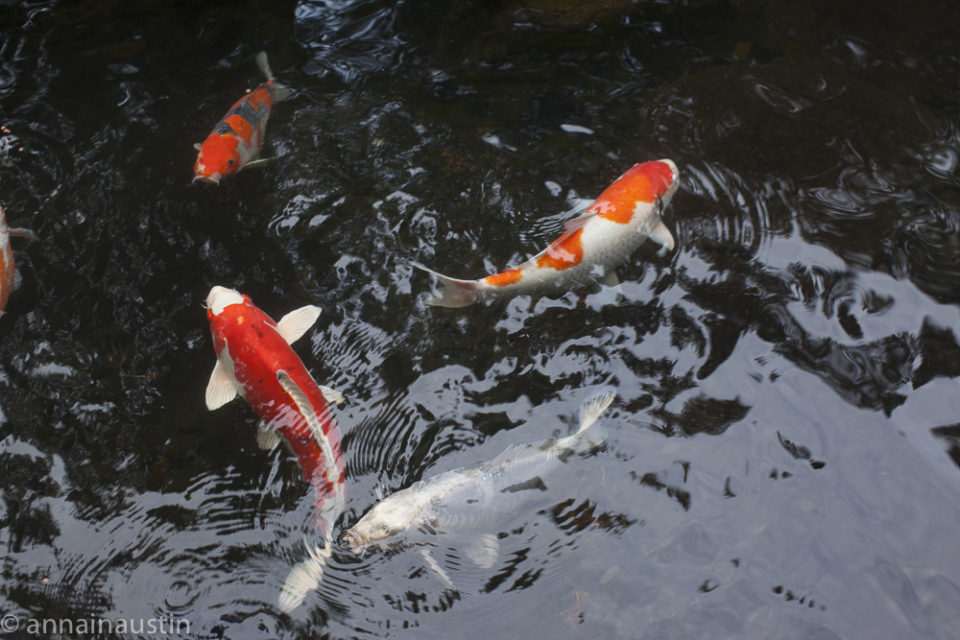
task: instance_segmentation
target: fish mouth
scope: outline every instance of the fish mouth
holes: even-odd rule
[[[365,541],[359,534],[352,530],[346,530],[341,536],[339,540],[339,545],[348,547],[354,554],[363,555],[366,545]]]
[[[219,185],[221,177],[219,173],[215,173],[210,175],[204,175],[198,174],[194,176],[192,183],[203,182],[209,184]]]

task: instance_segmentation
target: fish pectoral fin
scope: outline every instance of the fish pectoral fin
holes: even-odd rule
[[[308,305],[290,312],[283,316],[277,324],[278,333],[290,344],[291,344],[303,336],[316,321],[321,313],[321,309],[313,305]]]
[[[319,388],[326,401],[331,404],[338,405],[342,404],[344,402],[344,398],[343,394],[329,387],[322,385],[318,385]]]
[[[667,227],[663,223],[662,221],[658,221],[656,225],[651,230],[648,237],[663,247],[662,252],[665,252],[673,250],[675,246],[675,241],[673,236]]]
[[[22,237],[27,239],[31,241],[38,239],[37,238],[33,231],[29,229],[25,228],[8,228],[7,231],[10,237]]]
[[[258,158],[260,159],[253,160],[243,165],[244,169],[256,167],[263,166],[272,162],[274,160],[271,158]]]
[[[484,569],[489,569],[495,564],[499,555],[499,540],[495,534],[483,534],[465,546],[463,550],[467,558],[469,559],[477,566]]]
[[[205,394],[205,399],[208,410],[214,410],[222,406],[233,399],[238,393],[237,387],[235,382],[219,360],[216,363],[208,383]]]
[[[200,143],[194,143],[194,149],[198,151],[201,150],[202,146],[202,144]]]
[[[616,287],[620,285],[620,281],[616,272],[614,269],[609,269],[604,273],[603,280],[604,284],[610,287]]]
[[[449,576],[434,558],[428,549],[421,549],[421,554],[424,559],[432,570],[437,574],[447,587],[455,590],[456,588]]]
[[[282,440],[282,436],[265,422],[261,421],[258,426],[256,441],[260,449],[270,451],[276,448]]]

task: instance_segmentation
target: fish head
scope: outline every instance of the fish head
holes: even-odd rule
[[[599,195],[592,205],[586,209],[586,213],[594,214],[621,224],[640,223],[658,218],[660,213],[669,202],[679,185],[679,171],[675,163],[667,158],[635,164]]]
[[[238,144],[235,136],[212,133],[200,147],[194,169],[194,182],[204,182],[212,184],[219,184],[222,177],[236,173],[241,167],[241,158],[237,148]]]
[[[208,317],[221,315],[225,308],[231,305],[249,303],[249,297],[244,295],[233,289],[217,285],[212,287],[206,299],[205,305],[208,311]]]
[[[410,527],[419,511],[415,502],[406,498],[412,497],[405,490],[396,493],[374,506],[363,518],[341,536],[340,541],[347,546],[355,553],[362,554],[367,546],[373,544],[378,544],[402,533]]]
[[[663,204],[666,205],[678,189],[679,185],[679,170],[676,164],[671,159],[661,159],[655,162],[661,166],[660,172],[666,183],[666,185],[662,192],[658,194]],[[670,172],[668,173],[662,169],[664,166]]]
[[[220,286],[213,286],[208,294],[205,305],[216,352],[220,353],[224,343],[224,336],[226,329],[226,324],[229,319],[236,315],[233,311],[233,306],[251,304],[248,296],[242,294],[235,290]]]
[[[660,199],[665,206],[679,187],[679,171],[676,164],[671,159],[660,159],[660,160],[645,162],[635,165],[624,174],[618,182],[623,183],[624,191],[629,197],[639,203],[650,203]]]

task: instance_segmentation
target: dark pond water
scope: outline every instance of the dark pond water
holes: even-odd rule
[[[8,637],[30,637],[29,620],[127,620],[131,637],[254,638],[955,638],[960,624],[960,344],[960,107],[959,9],[935,0],[607,2],[604,9],[550,0],[353,1],[209,3],[102,1],[0,3],[0,125],[5,126],[0,194],[10,225],[33,228],[36,241],[13,240],[22,280],[0,320],[0,611],[21,626]],[[288,616],[276,607],[277,590],[313,535],[312,496],[290,454],[256,447],[256,417],[241,400],[209,413],[202,396],[214,359],[202,302],[214,283],[242,290],[274,318],[308,303],[324,308],[319,323],[295,347],[314,376],[348,398],[335,412],[347,460],[347,508],[336,529],[348,528],[384,494],[444,470],[491,458],[508,445],[568,433],[580,402],[602,387],[615,389],[618,399],[597,425],[607,437],[600,450],[567,459],[520,510],[496,515],[500,554],[489,570],[472,565],[456,542],[439,537],[361,558],[336,550],[322,585]],[[664,257],[645,244],[621,271],[622,295],[590,288],[452,310],[424,306],[431,279],[407,264],[411,258],[453,275],[476,277],[531,256],[556,236],[572,198],[595,196],[630,165],[663,156],[675,160],[683,177],[666,217],[678,247]],[[190,185],[195,149],[232,102],[260,80],[252,57],[262,48],[296,97],[275,109],[263,154],[276,160],[211,187]],[[447,589],[419,552],[426,547],[457,588]],[[181,623],[175,632],[135,628],[149,620]]]

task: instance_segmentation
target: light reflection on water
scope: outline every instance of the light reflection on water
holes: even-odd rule
[[[191,637],[488,637],[520,632],[537,637],[953,637],[960,608],[952,534],[958,520],[957,269],[957,87],[941,80],[958,62],[939,34],[943,8],[921,0],[898,24],[899,49],[883,47],[884,20],[837,24],[838,40],[826,44],[775,1],[759,16],[745,9],[647,4],[595,15],[529,11],[532,2],[398,5],[376,1],[267,3],[236,16],[205,6],[175,14],[144,3],[67,8],[53,3],[6,7],[0,17],[0,121],[18,140],[0,166],[0,197],[12,225],[34,228],[39,240],[14,245],[23,280],[0,320],[0,527],[7,548],[0,609],[25,616],[183,617],[191,621]],[[319,589],[288,617],[274,604],[283,579],[314,538],[310,496],[290,455],[256,448],[256,417],[239,401],[209,414],[201,395],[213,363],[201,302],[212,283],[238,287],[274,317],[309,302],[325,309],[315,330],[295,347],[317,379],[348,399],[335,413],[348,464],[347,507],[336,528],[350,527],[383,495],[445,470],[491,459],[510,444],[566,435],[588,390],[612,385],[618,400],[600,422],[604,446],[560,465],[524,502],[475,526],[498,537],[500,552],[489,570],[471,562],[471,535],[429,536],[359,557],[337,548]],[[665,257],[645,245],[622,270],[620,292],[590,288],[450,311],[423,305],[429,279],[406,262],[419,259],[445,272],[474,277],[524,259],[551,241],[583,197],[595,196],[631,163],[669,156],[682,168],[681,189],[665,214],[679,248]],[[189,186],[192,146],[257,76],[251,57],[263,47],[280,78],[299,92],[272,115],[264,153],[275,161],[209,190]],[[425,549],[455,584],[451,590],[421,553]]]

